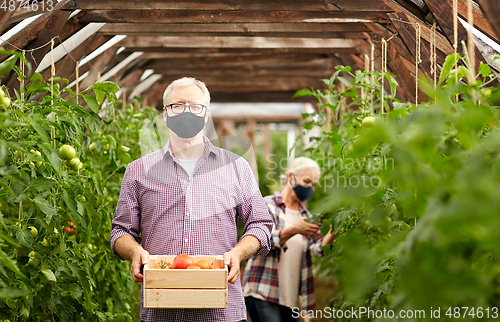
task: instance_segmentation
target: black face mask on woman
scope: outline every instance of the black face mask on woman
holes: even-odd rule
[[[299,185],[295,176],[296,175],[293,175],[295,180],[295,185],[292,185],[291,180],[290,183],[295,194],[299,200],[299,201],[303,202],[311,198],[312,194],[313,194],[313,190],[312,186],[307,186]]]
[[[198,116],[189,112],[185,112],[174,116],[169,116],[167,113],[167,118],[166,123],[167,127],[171,130],[178,136],[184,139],[188,139],[192,138],[198,134],[199,132],[203,130],[205,123],[205,118],[202,116]]]

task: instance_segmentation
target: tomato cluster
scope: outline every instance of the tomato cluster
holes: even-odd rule
[[[220,264],[214,263],[211,264],[208,260],[202,259],[195,263],[193,259],[189,255],[185,254],[180,254],[175,257],[172,263],[163,261],[157,262],[153,268],[156,269],[224,269]]]

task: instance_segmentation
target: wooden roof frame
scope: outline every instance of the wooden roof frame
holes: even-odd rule
[[[353,68],[365,69],[364,59],[370,52],[371,44],[375,45],[375,68],[380,70],[380,42],[382,38],[389,39],[389,53],[388,71],[394,75],[401,86],[400,99],[415,101],[414,77],[415,45],[415,27],[411,23],[421,23],[422,39],[420,72],[431,78],[431,67],[428,61],[431,23],[436,22],[438,26],[437,43],[438,63],[442,64],[446,55],[453,52],[452,0],[424,0],[423,8],[410,0],[309,0],[301,1],[267,0],[203,1],[153,0],[138,1],[126,0],[63,0],[50,10],[30,10],[25,5],[14,12],[2,12],[0,16],[0,32],[9,30],[24,19],[43,13],[37,19],[2,45],[6,49],[22,48],[27,50],[39,47],[58,35],[57,46],[90,23],[106,23],[56,63],[56,75],[75,80],[75,63],[116,35],[127,36],[89,63],[81,67],[79,74],[90,73],[81,85],[86,87],[122,62],[133,53],[138,53],[109,78],[130,93],[142,82],[141,76],[146,69],[153,69],[158,81],[141,93],[148,103],[161,107],[161,92],[170,81],[183,76],[194,76],[206,82],[215,102],[292,101],[313,101],[309,98],[293,99],[293,95],[298,89],[324,86],[320,79],[329,78],[339,63],[351,64]],[[496,42],[500,44],[500,6],[490,1],[478,0],[478,5],[473,5],[474,27]],[[49,45],[28,56],[32,64],[37,65],[50,50]],[[18,88],[17,78],[10,74],[0,80],[10,88]],[[458,15],[467,20],[467,0],[458,0]],[[458,40],[467,40],[465,29],[459,24]],[[476,48],[476,65],[485,60]],[[50,71],[46,69],[41,73],[46,80],[50,76]]]

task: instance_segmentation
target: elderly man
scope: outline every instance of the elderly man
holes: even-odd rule
[[[213,145],[202,133],[208,119],[210,95],[204,83],[193,78],[181,78],[171,83],[164,92],[164,117],[171,137],[162,149],[134,161],[128,165],[123,178],[120,195],[113,222],[110,243],[113,251],[119,258],[131,261],[131,271],[135,282],[142,282],[141,266],[148,261],[148,255],[174,255],[185,253],[192,255],[224,255],[224,263],[230,266],[227,309],[146,309],[141,306],[141,321],[227,321],[233,322],[246,320],[246,310],[239,278],[240,262],[255,254],[266,255],[270,248],[270,234],[273,223],[249,165],[242,157]],[[239,216],[244,228],[241,240],[237,240],[237,220]]]

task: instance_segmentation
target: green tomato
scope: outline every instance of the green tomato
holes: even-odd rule
[[[362,122],[362,126],[366,128],[370,128],[374,126],[376,119],[376,118],[372,116],[367,116],[369,117],[365,117]]]
[[[38,236],[38,231],[36,227],[32,226],[31,226],[29,227],[28,227],[31,231],[32,236],[35,238]]]
[[[95,153],[97,150],[97,146],[95,142],[94,142],[90,144],[89,148],[92,153]]]
[[[65,163],[68,167],[75,168],[76,168],[76,167],[80,161],[78,157],[75,157],[70,160],[66,160]]]
[[[17,150],[14,155],[15,157],[21,159],[23,154],[22,151],[18,150]]]
[[[392,222],[392,218],[388,216],[386,216],[385,219],[387,223],[391,223]]]
[[[48,240],[44,237],[43,241],[40,243],[44,246],[48,246],[49,244]]]
[[[32,149],[29,151],[33,154],[41,157],[41,152],[33,149]]]
[[[28,256],[30,257],[28,258],[35,258],[37,254],[35,251],[31,251]]]
[[[76,157],[76,152],[74,148],[72,146],[68,145],[62,145],[59,151],[59,155],[62,159],[66,160],[70,160]]]
[[[1,87],[0,89],[0,99],[4,97],[5,97],[5,93]]]
[[[76,170],[79,170],[83,168],[84,164],[82,162],[78,162],[78,163],[75,167]]]
[[[11,105],[11,101],[9,97],[4,96],[3,98],[0,98],[0,102],[3,106],[8,107]]]

